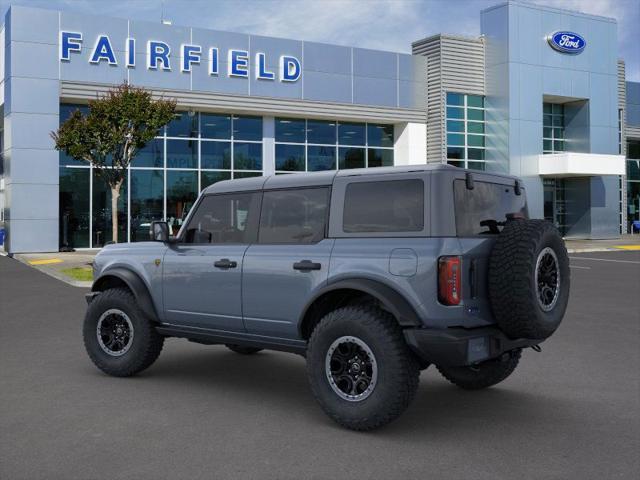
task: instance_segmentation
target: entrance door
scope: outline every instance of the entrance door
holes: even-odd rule
[[[294,339],[298,337],[298,320],[311,292],[327,282],[332,247],[335,240],[325,238],[327,216],[329,205],[329,189],[325,187],[264,191],[258,243],[250,246],[245,255],[243,270],[243,306],[244,320],[248,333],[276,337]]]
[[[205,196],[199,203],[189,223],[181,234],[181,241],[171,246],[164,257],[163,282],[165,316],[167,323],[203,328],[230,331],[245,331],[242,319],[241,284],[243,260],[249,244],[255,241],[260,207],[260,193],[234,193]]]
[[[543,184],[544,186],[544,216],[545,220],[552,222],[558,229],[561,235],[565,236],[569,227],[567,223],[567,211],[566,188],[565,180],[560,178],[554,179],[545,179]]]

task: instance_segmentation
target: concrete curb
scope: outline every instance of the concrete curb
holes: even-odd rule
[[[599,248],[582,248],[570,249],[572,248],[567,249],[568,253],[588,253],[599,252],[624,251],[623,249],[613,248],[601,247]]]
[[[62,274],[59,274],[58,272],[43,268],[38,268],[37,266],[30,264],[27,260],[23,258],[19,255],[15,255],[10,257],[20,262],[29,267],[37,270],[69,285],[80,288],[91,288],[92,282],[81,281],[77,281],[69,278]]]

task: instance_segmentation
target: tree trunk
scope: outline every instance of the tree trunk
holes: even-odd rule
[[[115,184],[111,186],[111,204],[112,226],[112,240],[114,243],[118,243],[118,200],[120,195],[120,191],[123,181],[121,180]]]

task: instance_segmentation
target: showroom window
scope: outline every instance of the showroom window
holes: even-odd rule
[[[174,119],[138,152],[131,165],[119,199],[119,241],[147,241],[151,221],[166,219],[176,234],[201,190],[218,181],[234,178],[243,178],[262,175],[263,168],[262,147],[262,117],[200,112],[177,112]],[[111,240],[111,195],[109,187],[87,162],[74,160],[60,151],[60,244],[75,248],[99,248]],[[60,122],[64,121],[77,109],[84,113],[88,111],[87,105],[60,104]]]
[[[290,118],[275,118],[275,169],[277,173],[312,171],[387,166],[394,166],[394,127],[390,124],[378,124]]]
[[[447,92],[446,97],[446,127],[447,149],[447,163],[459,167],[480,170],[485,170],[486,163],[485,154],[486,145],[485,138],[485,109],[483,96],[471,95],[461,93]]]
[[[640,221],[640,140],[627,140],[627,161],[626,159],[627,174],[626,178],[627,182],[627,210],[628,232],[632,234],[632,222],[636,221]]]
[[[564,105],[544,102],[543,107],[543,153],[546,154],[565,152],[565,124]]]

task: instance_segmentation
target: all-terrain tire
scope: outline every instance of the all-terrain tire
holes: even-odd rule
[[[474,366],[447,367],[437,366],[438,371],[450,382],[455,385],[464,389],[471,390],[477,390],[486,388],[500,383],[513,373],[519,362],[521,355],[521,350],[520,349],[504,354],[501,358],[489,360]]]
[[[419,381],[419,363],[404,341],[401,329],[391,314],[373,306],[365,305],[355,305],[336,309],[323,317],[312,333],[307,350],[307,371],[313,394],[324,411],[336,422],[346,428],[361,431],[371,430],[383,426],[400,416],[408,406],[415,395]],[[370,394],[360,401],[350,401],[340,397],[333,388],[330,383],[326,368],[327,355],[332,344],[342,337],[354,337],[365,343],[374,355],[377,368],[377,380]]]
[[[489,262],[489,296],[493,313],[500,328],[508,337],[545,340],[557,329],[565,313],[569,297],[570,283],[569,259],[564,242],[557,229],[549,222],[542,220],[530,220],[520,219],[507,222],[497,239],[492,251]],[[554,256],[557,269],[556,275],[548,274],[550,270],[544,268],[547,260],[553,263]],[[557,282],[557,289],[548,288],[544,282],[547,277]],[[557,296],[551,295],[551,291],[557,291]],[[536,270],[540,273],[537,284]]]
[[[244,355],[249,355],[254,354],[263,350],[262,348],[244,346],[240,345],[232,344],[225,344],[226,347],[230,350],[236,353]]]
[[[89,356],[95,365],[104,372],[112,376],[125,377],[134,375],[151,366],[158,357],[163,347],[164,337],[157,332],[151,319],[147,318],[139,307],[134,296],[128,289],[120,288],[114,288],[104,291],[93,299],[89,305],[84,319],[83,330],[84,345]],[[133,334],[128,350],[119,356],[115,356],[105,351],[99,342],[97,329],[100,317],[110,310],[123,312],[129,319],[133,328]]]

